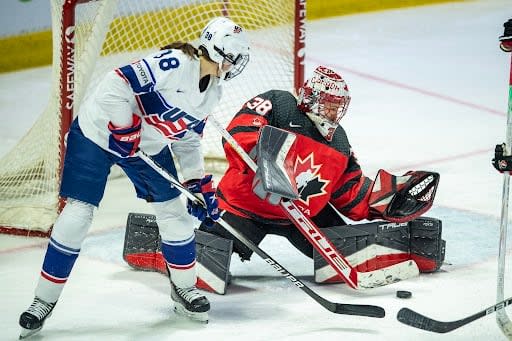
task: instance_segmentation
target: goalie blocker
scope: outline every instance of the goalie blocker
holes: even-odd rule
[[[381,221],[355,225],[338,226],[322,229],[326,236],[341,253],[345,255],[350,264],[360,272],[366,272],[376,270],[412,259],[417,263],[420,272],[427,273],[439,270],[444,260],[446,243],[441,237],[442,229],[442,222],[435,218],[421,217],[409,222],[403,223],[394,223]],[[315,250],[314,253],[315,283],[335,283],[344,282],[341,278]]]
[[[139,270],[150,271],[157,271],[167,275],[166,263],[161,253],[160,238],[155,216],[150,214],[133,213],[129,213],[127,221],[123,251],[123,259],[132,267]],[[229,281],[229,269],[233,244],[231,240],[222,238],[206,232],[195,230],[196,250],[196,257],[197,281],[196,286],[201,289],[220,294],[225,294],[227,284]]]

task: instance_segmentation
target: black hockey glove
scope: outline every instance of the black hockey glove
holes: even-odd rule
[[[500,172],[502,173],[506,171],[511,172],[512,170],[512,155],[504,155],[505,148],[506,144],[500,144],[495,146],[495,155],[492,161],[493,166]]]
[[[508,21],[504,23],[504,33],[503,35],[499,37],[500,43],[500,48],[505,52],[512,52],[512,19],[509,19]]]
[[[369,211],[369,219],[384,219],[393,222],[406,222],[416,218],[428,210],[432,205],[437,189],[440,177],[438,173],[427,171],[410,171],[401,176],[395,176],[381,169],[378,173],[369,199],[370,208]]]

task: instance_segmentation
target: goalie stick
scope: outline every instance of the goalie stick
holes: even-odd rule
[[[431,318],[427,317],[408,308],[403,308],[398,312],[397,317],[398,321],[409,326],[427,331],[439,333],[447,333],[472,322],[478,319],[493,313],[495,312],[499,313],[505,310],[503,309],[512,303],[512,297],[507,299],[485,309],[477,313],[462,319],[447,322],[435,320]]]
[[[380,318],[385,317],[385,311],[382,307],[371,305],[347,304],[332,302],[322,297],[315,292],[298,279],[260,248],[249,240],[221,218],[217,222],[221,224],[224,228],[254,252],[260,256],[263,260],[279,272],[282,276],[286,278],[326,309],[337,314],[353,315]],[[137,155],[152,168],[167,180],[190,200],[201,203],[201,205],[205,206],[204,202],[197,197],[185,187],[172,175],[168,172],[143,151],[139,149]]]
[[[382,286],[419,275],[419,270],[417,264],[412,260],[405,261],[388,267],[368,272],[359,272],[353,268],[343,255],[337,250],[310,218],[305,215],[292,200],[281,200],[280,205],[289,218],[299,230],[322,256],[327,262],[343,279],[351,288],[358,289],[364,289]],[[209,115],[209,121],[213,124],[223,137],[239,155],[250,168],[256,173],[257,168],[256,164],[222,125],[216,119],[213,115]]]

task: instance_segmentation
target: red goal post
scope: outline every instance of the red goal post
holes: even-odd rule
[[[64,202],[58,195],[63,157],[65,149],[65,135],[83,100],[108,70],[135,60],[173,41],[187,41],[197,46],[198,34],[210,19],[219,15],[228,16],[247,31],[251,46],[250,63],[241,75],[226,83],[226,90],[220,103],[212,114],[225,125],[246,99],[269,89],[297,90],[304,79],[306,0],[223,0],[219,1],[193,0],[51,0],[53,49],[52,86],[47,107],[30,130],[9,153],[0,160],[0,233],[39,236],[48,236]],[[220,135],[208,124],[203,139],[203,146],[208,165],[213,167],[224,159]]]

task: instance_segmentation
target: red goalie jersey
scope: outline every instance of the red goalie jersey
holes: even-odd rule
[[[297,158],[295,162],[294,171],[300,197],[295,202],[306,215],[314,217],[330,202],[344,215],[353,220],[369,218],[369,198],[373,182],[363,175],[360,167],[353,153],[345,132],[341,126],[337,128],[331,141],[326,141],[310,119],[297,108],[297,100],[290,92],[276,90],[271,90],[257,96],[246,103],[229,124],[227,130],[248,154],[257,144],[259,129],[266,124],[292,132],[297,136],[296,147]],[[218,185],[219,205],[223,210],[264,223],[289,223],[281,207],[272,205],[256,196],[252,190],[254,174],[227,142],[223,140],[225,152],[229,163],[228,169]]]

